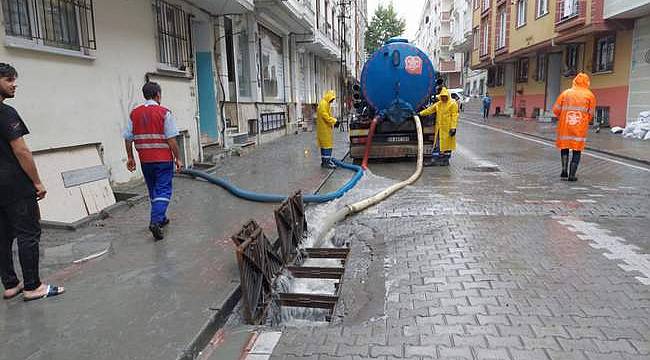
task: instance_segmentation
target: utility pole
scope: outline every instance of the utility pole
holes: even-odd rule
[[[340,117],[347,117],[349,112],[346,105],[349,91],[347,72],[348,47],[347,42],[347,19],[351,17],[347,14],[352,0],[340,0],[339,5],[339,33],[340,37],[339,41],[339,45],[341,53],[340,68],[340,92],[341,90],[340,99]]]

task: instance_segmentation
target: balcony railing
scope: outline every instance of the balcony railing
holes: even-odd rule
[[[449,36],[442,36],[444,37],[440,37],[440,45],[443,46],[449,46],[451,43],[451,37]]]
[[[439,71],[442,72],[457,72],[461,70],[454,60],[441,60],[439,65]]]

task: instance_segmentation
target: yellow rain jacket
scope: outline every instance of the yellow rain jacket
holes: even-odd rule
[[[429,116],[436,112],[436,122],[434,132],[434,146],[437,138],[440,140],[440,152],[456,150],[456,141],[455,136],[450,136],[450,130],[457,128],[459,115],[458,104],[451,98],[447,88],[443,88],[437,97],[438,101],[428,108],[419,113],[420,116]],[[445,96],[448,98],[445,102],[440,99]]]
[[[319,103],[317,110],[317,115],[316,126],[318,143],[320,148],[330,149],[333,148],[333,128],[337,121],[332,115],[331,110],[331,102],[335,100],[336,96],[335,92],[332,90],[328,90]]]

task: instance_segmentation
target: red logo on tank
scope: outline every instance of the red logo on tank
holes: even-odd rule
[[[405,59],[405,68],[406,72],[412,75],[421,75],[422,73],[422,59],[418,56],[407,56]]]

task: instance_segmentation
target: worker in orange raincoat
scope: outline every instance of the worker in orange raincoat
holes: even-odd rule
[[[321,150],[321,167],[328,168],[336,168],[336,166],[332,159],[333,143],[333,129],[338,120],[332,116],[331,109],[331,104],[336,100],[336,93],[332,90],[328,90],[320,101],[317,110],[317,122],[316,126],[318,143]]]
[[[450,96],[449,92],[446,87],[442,87],[440,93],[437,97],[438,101],[418,114],[421,116],[429,116],[435,113],[436,117],[434,132],[434,148],[432,156],[432,161],[428,161],[423,165],[428,166],[440,165],[438,166],[449,166],[449,161],[451,157],[452,151],[456,149],[456,131],[458,123],[459,111],[458,104]]]
[[[589,76],[583,73],[579,73],[574,79],[572,88],[566,90],[560,94],[553,108],[553,112],[558,119],[556,146],[561,150],[562,168],[561,178],[570,181],[577,181],[576,174],[581,157],[581,153],[585,147],[586,140],[589,124],[593,117],[596,106],[596,98],[589,88],[590,82]],[[569,150],[573,151],[570,167],[569,170]]]

